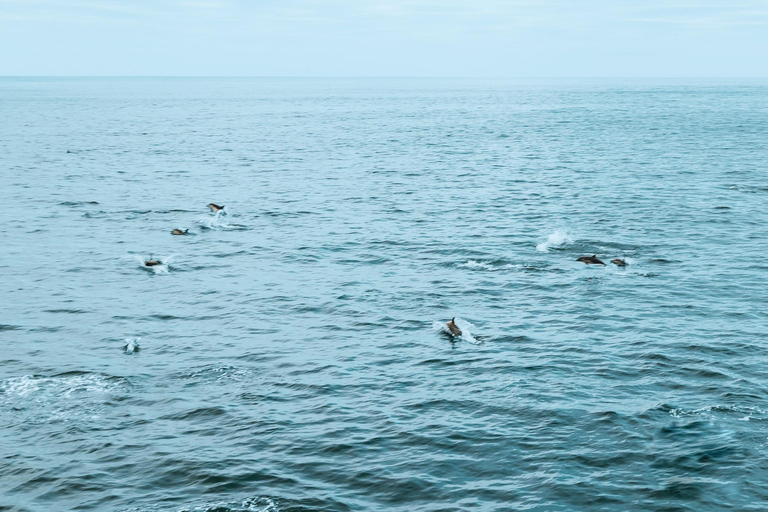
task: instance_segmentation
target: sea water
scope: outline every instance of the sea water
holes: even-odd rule
[[[697,80],[221,79],[0,78],[0,240],[0,511],[380,511],[763,510],[768,496],[768,300],[768,81]],[[453,316],[465,333],[453,338],[443,327]],[[607,265],[584,265],[575,259],[594,254]],[[212,202],[226,207],[216,215],[206,207]],[[190,229],[186,236],[171,236],[173,228]]]

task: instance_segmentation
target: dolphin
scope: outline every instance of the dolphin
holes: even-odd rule
[[[614,264],[620,267],[624,267],[628,264],[622,259],[617,258],[610,261]]]
[[[461,336],[462,334],[461,330],[459,328],[456,324],[455,321],[455,317],[446,323],[446,325],[451,334],[455,336]]]
[[[188,234],[188,229],[184,230],[178,229],[173,229],[171,233],[173,235],[184,235]]]
[[[584,256],[580,257],[575,261],[582,262],[588,265],[590,264],[601,265],[605,266],[605,263],[600,260],[595,255],[591,256]]]
[[[160,265],[162,264],[160,260],[151,259],[144,261],[145,266],[150,267]]]
[[[207,206],[214,212],[218,212],[222,210],[223,210],[224,206],[220,206],[216,204],[212,203],[211,203]]]

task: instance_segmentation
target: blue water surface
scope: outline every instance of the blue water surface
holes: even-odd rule
[[[768,313],[768,262],[768,81],[355,79],[3,78],[0,82],[0,240],[0,510],[26,512],[61,510],[241,512],[375,511],[765,510],[768,497]],[[464,336],[452,339],[442,326],[455,316]],[[577,257],[595,254],[607,266],[579,264]],[[209,212],[209,202],[225,205],[224,213]],[[187,236],[171,236],[173,228],[190,229]],[[144,267],[150,257],[163,264]]]

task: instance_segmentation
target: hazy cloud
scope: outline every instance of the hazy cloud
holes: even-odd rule
[[[217,74],[246,75],[295,74],[360,75],[381,74],[562,76],[683,74],[701,76],[768,75],[768,67],[760,49],[768,48],[768,2],[759,0],[724,1],[639,0],[375,0],[0,0],[0,74]]]

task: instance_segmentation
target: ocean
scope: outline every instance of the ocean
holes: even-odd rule
[[[0,197],[2,204],[0,275],[0,511],[90,510],[132,512],[479,511],[670,511],[765,510],[768,497],[768,262],[768,80],[620,80],[149,78],[1,78],[0,83]],[[444,323],[455,317],[464,334],[450,337]],[[607,265],[586,265],[575,260],[593,254]]]

